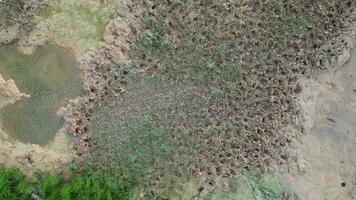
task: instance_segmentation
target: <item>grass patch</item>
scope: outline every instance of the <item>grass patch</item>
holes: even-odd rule
[[[101,171],[91,172],[74,172],[69,179],[65,179],[62,175],[54,175],[47,173],[34,173],[30,178],[26,177],[17,169],[10,169],[0,168],[0,200],[19,200],[38,199],[55,200],[59,199],[68,200],[86,200],[90,199],[95,200],[125,200],[134,199],[138,192],[136,187],[137,183],[133,179],[129,180],[122,180],[110,174]]]
[[[131,77],[131,82],[136,84],[130,85],[127,92],[120,97],[112,101],[109,105],[105,105],[97,108],[90,127],[97,134],[95,135],[98,147],[98,151],[93,154],[93,160],[96,165],[104,166],[113,169],[120,169],[120,171],[142,174],[145,180],[149,180],[152,176],[172,170],[171,167],[175,164],[173,161],[177,153],[177,141],[173,139],[176,125],[173,107],[182,99],[182,94],[175,93],[177,86],[170,85],[164,80],[153,78],[147,78]]]
[[[115,124],[110,121],[100,121],[95,124],[99,127],[95,127],[98,132],[98,142],[100,147],[104,149],[103,157],[107,158],[106,166],[123,170],[129,172],[138,172],[142,174],[151,173],[155,173],[153,167],[154,166],[159,167],[163,167],[165,162],[169,160],[169,158],[173,153],[174,145],[169,142],[168,138],[171,134],[172,130],[169,125],[165,124],[167,122],[158,123],[150,114],[143,114],[136,118],[132,118],[128,119],[128,122],[122,125]],[[108,119],[107,115],[101,113],[97,115],[103,118],[103,120]]]

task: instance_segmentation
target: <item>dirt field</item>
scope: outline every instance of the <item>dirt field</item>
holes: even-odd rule
[[[355,138],[356,52],[353,43],[356,6],[354,1],[262,0],[231,1],[227,0],[196,0],[168,1],[140,0],[60,0],[39,2],[26,0],[0,4],[1,23],[0,38],[1,45],[16,45],[19,52],[30,56],[46,43],[54,44],[66,49],[74,56],[83,82],[85,94],[69,101],[56,112],[65,120],[64,130],[73,136],[74,142],[70,154],[76,164],[82,168],[114,172],[126,179],[131,173],[141,178],[140,198],[148,196],[166,199],[277,199],[290,200],[353,199],[355,186]],[[26,162],[38,161],[26,158],[25,150],[38,149],[33,146],[9,146],[20,149]],[[60,150],[63,143],[56,139],[48,149]],[[3,151],[4,160],[13,154]]]

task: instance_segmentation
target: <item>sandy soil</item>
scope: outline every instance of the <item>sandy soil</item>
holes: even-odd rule
[[[64,129],[61,129],[53,141],[48,145],[44,147],[38,145],[32,144],[25,144],[18,141],[14,141],[6,140],[7,134],[0,129],[0,165],[3,165],[7,167],[16,167],[20,168],[23,172],[28,173],[35,169],[46,171],[56,172],[61,170],[63,166],[73,160],[73,155],[70,148],[71,142],[69,137],[65,133]]]
[[[346,50],[339,58],[339,62],[334,66],[330,67],[318,80],[302,80],[303,91],[300,97],[300,103],[304,119],[305,134],[300,141],[293,144],[292,150],[297,156],[297,170],[286,176],[292,190],[303,200],[343,200],[356,199],[356,127],[356,37],[350,40],[350,48]]]

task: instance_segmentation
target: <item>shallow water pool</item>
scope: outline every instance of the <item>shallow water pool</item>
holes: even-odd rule
[[[54,137],[56,133],[64,124],[64,120],[56,114],[59,108],[67,104],[69,99],[73,99],[83,94],[79,70],[76,66],[75,58],[65,49],[53,45],[47,44],[37,49],[32,56],[22,55],[17,49],[15,45],[4,46],[0,47],[0,72],[6,79],[13,79],[21,92],[30,95],[29,99],[25,97],[15,103],[4,107],[0,112],[0,118],[3,130],[8,133],[11,139],[17,139],[25,143],[31,143],[45,145],[49,143]]]

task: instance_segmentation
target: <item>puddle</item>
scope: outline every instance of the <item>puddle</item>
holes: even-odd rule
[[[356,48],[353,48],[350,53],[350,59],[344,64],[330,71],[322,78],[318,81],[308,80],[304,83],[304,87],[301,104],[306,120],[305,124],[306,134],[303,138],[301,144],[297,144],[295,148],[299,154],[299,166],[300,173],[294,176],[289,178],[291,186],[301,199],[309,200],[337,200],[356,199],[356,112],[356,93],[354,92],[356,88]]]
[[[35,51],[33,55],[29,56],[19,53],[15,45],[5,46],[0,47],[0,72],[6,80],[13,79],[21,92],[30,95],[30,97],[24,97],[13,104],[5,106],[0,112],[0,118],[3,130],[8,133],[11,139],[18,140],[25,143],[30,143],[42,145],[46,145],[54,138],[56,133],[64,125],[64,120],[56,114],[59,108],[67,104],[69,99],[73,99],[83,94],[79,71],[76,66],[75,58],[64,49],[48,44],[46,44]]]

